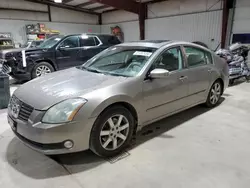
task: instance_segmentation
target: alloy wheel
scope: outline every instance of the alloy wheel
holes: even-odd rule
[[[217,103],[219,101],[221,94],[221,87],[220,83],[215,83],[212,88],[211,90],[210,97],[210,101],[213,105]]]
[[[42,66],[37,67],[36,72],[36,76],[39,77],[45,75],[49,73],[51,73],[51,69],[49,67],[45,65],[40,65]]]
[[[123,144],[126,140],[128,136],[129,130],[129,123],[128,119],[124,116],[120,114],[110,117],[106,122],[105,122],[101,130],[99,139],[100,139],[101,146],[106,150],[112,151],[117,149],[118,148],[123,145]]]

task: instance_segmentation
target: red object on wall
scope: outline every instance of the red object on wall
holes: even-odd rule
[[[111,27],[111,33],[117,37],[118,37],[121,42],[125,41],[124,40],[124,35],[120,27],[118,26],[114,26],[116,27]]]

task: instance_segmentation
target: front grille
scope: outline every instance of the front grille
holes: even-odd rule
[[[8,65],[4,64],[2,66],[2,72],[6,74],[9,74],[11,71],[11,69]]]
[[[17,97],[13,95],[10,101],[10,107],[15,105],[11,104],[14,103],[18,104],[18,106],[20,106],[19,114],[18,115],[18,119],[22,120],[23,121],[27,122],[31,114],[34,109],[34,108],[18,99]]]
[[[28,121],[29,118],[34,108],[29,105],[22,102],[21,105],[20,111],[18,117],[20,119],[24,121]]]

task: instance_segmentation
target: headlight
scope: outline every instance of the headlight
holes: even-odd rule
[[[45,114],[42,120],[42,122],[47,123],[63,123],[72,121],[77,113],[80,109],[87,101],[84,99],[78,98],[74,98],[76,99],[69,99],[55,105],[50,108]]]

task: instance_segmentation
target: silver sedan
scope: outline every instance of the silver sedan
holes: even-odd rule
[[[38,151],[48,155],[76,152],[89,149],[100,156],[113,156],[125,149],[129,144],[133,135],[143,127],[161,119],[199,104],[205,103],[209,108],[217,105],[221,96],[228,85],[228,68],[226,63],[209,50],[195,44],[185,42],[165,41],[142,41],[121,44],[110,48],[97,55],[82,66],[46,75],[28,82],[15,91],[10,101],[8,112],[8,121],[17,137],[28,146]]]

